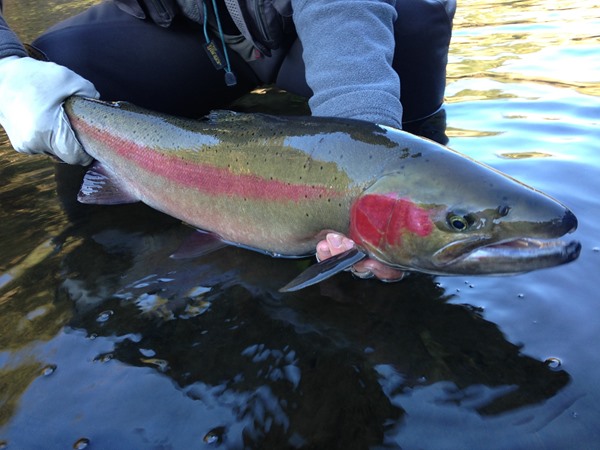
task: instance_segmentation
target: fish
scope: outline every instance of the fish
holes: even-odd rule
[[[357,246],[342,255],[314,264],[281,289],[285,292],[298,290],[334,275],[366,257],[404,271],[440,275],[508,275],[546,268],[574,261],[580,255],[581,243],[559,239],[577,228],[577,216],[559,201],[497,170],[435,142],[390,127],[353,119],[304,116],[278,116],[217,110],[198,120],[181,118],[150,111],[126,102],[106,102],[72,95],[63,105],[73,130],[84,150],[96,160],[85,175],[77,200],[84,203],[109,204],[140,202],[178,219],[221,242],[254,250],[276,257],[295,258],[314,256],[316,244],[332,231],[348,235]]]

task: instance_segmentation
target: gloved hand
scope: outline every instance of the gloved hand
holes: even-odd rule
[[[76,95],[98,98],[99,94],[93,84],[67,68],[50,62],[43,62],[27,57],[10,56],[0,59],[0,123],[4,128],[14,148],[19,152],[33,154],[44,153],[54,155],[66,163],[86,165],[93,159],[84,152],[71,127],[62,105],[67,96]]]

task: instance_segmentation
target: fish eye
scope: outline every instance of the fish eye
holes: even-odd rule
[[[500,217],[504,217],[508,215],[511,209],[509,206],[505,205],[502,205],[498,207],[498,213]]]
[[[465,216],[454,214],[450,214],[447,219],[449,225],[453,230],[461,232],[468,229],[472,222]]]

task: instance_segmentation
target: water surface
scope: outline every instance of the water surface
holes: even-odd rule
[[[345,274],[294,295],[276,292],[308,262],[279,260],[232,247],[189,262],[167,258],[190,232],[183,224],[145,207],[84,207],[73,202],[72,187],[54,180],[76,179],[73,168],[13,152],[4,134],[0,135],[0,444],[16,449],[89,447],[94,448],[350,448],[456,449],[473,448],[596,448],[600,437],[600,377],[598,280],[600,275],[600,156],[600,14],[592,1],[461,1],[448,68],[447,106],[450,146],[559,198],[578,215],[580,226],[574,237],[583,243],[581,258],[566,266],[513,277],[458,278],[414,276],[398,284],[354,280]],[[91,1],[11,1],[5,2],[8,19],[27,41],[53,22],[95,2]]]

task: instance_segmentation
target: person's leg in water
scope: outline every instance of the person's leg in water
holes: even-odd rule
[[[32,43],[33,47],[43,53],[49,60],[67,67],[94,83],[103,100],[124,100],[157,111],[186,117],[199,117],[216,108],[222,108],[256,86],[259,81],[247,64],[234,51],[229,51],[229,57],[238,81],[237,86],[229,87],[225,85],[223,70],[216,70],[203,48],[204,38],[202,26],[180,16],[176,17],[168,28],[161,27],[148,20],[138,19],[124,12],[111,2],[104,2],[49,29]]]

